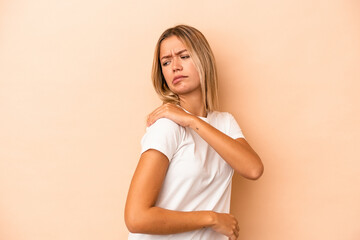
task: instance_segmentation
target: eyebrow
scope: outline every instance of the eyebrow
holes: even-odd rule
[[[179,55],[187,51],[187,49],[182,49],[184,50],[181,50],[175,53],[175,55]],[[161,60],[165,58],[171,58],[171,54],[169,55],[163,56],[161,59]]]

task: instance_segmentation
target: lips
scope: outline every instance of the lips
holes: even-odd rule
[[[183,75],[177,75],[179,76],[175,76],[172,82],[174,84],[175,84],[181,81],[183,79],[188,77]]]

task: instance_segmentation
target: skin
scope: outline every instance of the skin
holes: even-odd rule
[[[180,107],[173,104],[164,104],[149,114],[146,125],[150,126],[160,118],[167,118],[184,127],[188,127],[194,130],[236,171],[246,178],[256,180],[263,174],[263,165],[259,157],[244,138],[234,140],[196,116],[206,116],[206,111],[202,101],[201,89],[199,75],[186,47],[175,35],[162,41],[160,48],[160,58],[163,74],[170,89],[180,97]],[[239,227],[238,222],[234,216],[230,214],[210,211],[201,211],[185,212],[163,209],[155,206],[156,201],[165,177],[169,162],[166,156],[157,150],[150,149],[142,154],[132,180],[130,187],[125,209],[125,220],[129,231],[137,233],[158,234],[171,234],[183,232],[209,227],[233,240],[237,239],[239,234]],[[173,81],[178,75],[183,77]],[[189,113],[185,112],[182,108],[186,109]]]

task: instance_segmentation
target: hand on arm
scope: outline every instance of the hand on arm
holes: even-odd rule
[[[189,231],[199,229],[205,227],[210,227],[214,230],[227,236],[232,240],[237,238],[239,229],[236,219],[231,214],[222,214],[209,211],[198,211],[188,212],[174,211],[156,207],[155,204],[168,168],[169,162],[166,156],[154,149],[150,149],[142,154],[131,183],[125,209],[125,221],[129,231],[136,233],[159,234],[171,234]]]

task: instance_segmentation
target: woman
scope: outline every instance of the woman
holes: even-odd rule
[[[160,37],[156,46],[153,65],[152,78],[155,89],[164,104],[152,112],[148,117],[147,122],[148,128],[141,142],[142,146],[141,156],[130,186],[125,209],[125,222],[130,232],[129,239],[179,239],[183,240],[192,239],[216,240],[221,239],[237,239],[239,228],[236,218],[229,213],[230,204],[231,182],[234,170],[249,179],[257,179],[262,175],[263,165],[259,157],[247,142],[233,116],[229,113],[215,111],[217,104],[217,77],[214,57],[209,45],[204,36],[195,28],[184,25],[178,25],[165,31]]]

